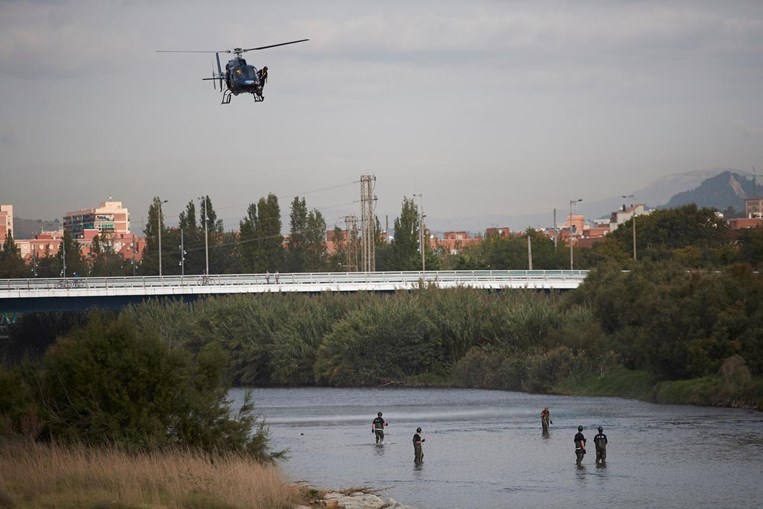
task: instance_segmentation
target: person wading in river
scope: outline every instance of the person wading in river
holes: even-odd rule
[[[550,412],[547,406],[540,413],[542,425],[542,430],[545,435],[549,432],[549,424],[554,423],[550,419]]]
[[[425,440],[420,434],[422,430],[418,426],[412,440],[414,448],[414,464],[419,465],[423,463],[423,453],[422,444]]]
[[[387,424],[382,417],[382,412],[378,412],[377,416],[372,422],[372,431],[375,435],[376,440],[376,444],[383,443],[384,437],[384,428]]]
[[[586,439],[582,432],[583,430],[583,426],[578,426],[578,433],[574,436],[576,459],[576,464],[581,467],[583,458],[586,453],[585,447],[586,443]]]
[[[606,461],[606,448],[608,443],[607,436],[603,432],[603,428],[598,426],[598,434],[594,436],[594,441],[596,453],[596,465],[605,465]]]

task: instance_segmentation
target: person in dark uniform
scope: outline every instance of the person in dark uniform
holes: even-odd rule
[[[596,465],[604,465],[606,462],[606,449],[608,442],[607,436],[603,433],[603,429],[600,425],[598,428],[598,434],[594,438],[595,447],[596,453]]]
[[[419,465],[423,463],[423,453],[422,444],[425,440],[420,434],[422,430],[418,426],[412,440],[414,448],[414,464]]]
[[[377,444],[382,443],[384,439],[384,428],[387,424],[382,417],[382,412],[378,412],[377,416],[372,422],[372,431],[375,435],[376,441]]]
[[[549,433],[549,426],[552,422],[550,418],[550,412],[547,406],[540,413],[542,425],[542,429],[543,433]]]
[[[583,458],[586,453],[585,447],[586,443],[586,439],[582,432],[584,427],[578,425],[578,433],[574,436],[576,459],[576,465],[581,466]]]
[[[268,76],[268,68],[269,67],[265,66],[263,68],[257,71],[257,73],[259,81],[259,88],[261,95],[264,90],[265,83],[267,82]]]

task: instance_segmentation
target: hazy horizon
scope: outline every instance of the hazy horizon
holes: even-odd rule
[[[273,192],[285,210],[294,196],[305,196],[309,208],[321,210],[330,228],[346,214],[360,215],[360,175],[376,175],[377,217],[397,217],[403,198],[421,193],[429,224],[453,224],[471,217],[520,217],[566,210],[573,198],[588,204],[639,192],[661,177],[714,168],[753,169],[763,158],[763,6],[760,2],[652,1],[523,2],[506,0],[390,2],[228,2],[186,2],[37,0],[0,2],[0,146],[3,152],[0,202],[13,204],[17,217],[59,218],[64,212],[94,206],[110,196],[130,208],[135,229],[155,195],[167,200],[163,210],[170,224],[190,200],[208,194],[227,229],[236,229],[248,205]],[[215,55],[155,53],[159,50],[216,50],[271,44],[303,38],[309,42],[245,54],[250,63],[271,70],[264,103],[254,104],[250,96],[237,96],[225,107],[209,82]]]

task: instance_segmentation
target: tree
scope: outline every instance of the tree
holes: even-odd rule
[[[70,277],[74,275],[83,275],[87,274],[87,265],[82,255],[80,246],[76,239],[73,239],[69,231],[65,230],[59,250],[54,263],[51,264],[55,271],[55,277]]]
[[[142,255],[142,262],[140,266],[140,273],[143,275],[158,275],[159,271],[159,258],[158,254],[159,242],[159,230],[164,236],[164,220],[163,211],[161,211],[161,199],[156,195],[149,207],[147,215],[147,221],[143,230],[146,242]],[[164,260],[162,260],[162,270],[164,270]],[[164,256],[164,245],[162,251]]]
[[[291,204],[290,223],[290,231],[286,253],[286,270],[290,272],[303,272],[305,267],[306,247],[306,241],[305,234],[307,227],[307,219],[308,213],[305,198],[295,197]]]
[[[327,270],[328,264],[328,258],[325,239],[327,225],[320,211],[313,209],[308,213],[305,234],[305,270],[312,272],[323,271]]]
[[[266,198],[261,198],[258,203],[257,221],[258,245],[258,250],[261,260],[257,268],[259,273],[267,271],[275,272],[283,269],[285,257],[285,253],[283,245],[283,237],[281,233],[282,224],[280,208],[277,197],[270,192]]]
[[[13,239],[12,233],[8,232],[5,240],[2,245],[2,249],[0,249],[0,278],[20,278],[29,276],[28,270],[18,248]]]
[[[95,314],[85,328],[76,330],[47,352],[34,386],[39,388],[39,410],[44,422],[41,438],[54,439],[58,442],[116,446],[132,450],[155,450],[170,447],[188,447],[212,453],[231,451],[247,453],[261,460],[267,460],[272,457],[267,450],[267,430],[254,417],[251,399],[247,398],[237,418],[231,417],[226,396],[229,388],[224,376],[227,360],[220,347],[211,343],[194,356],[181,348],[169,349],[156,333],[138,334],[125,317],[110,322]]]
[[[412,271],[421,269],[421,256],[419,250],[419,233],[420,225],[418,209],[413,199],[404,197],[402,205],[400,217],[396,218],[394,222],[394,239],[391,244],[390,266],[386,270],[391,270]]]
[[[637,218],[637,251],[640,259],[664,260],[669,258],[675,250],[692,246],[700,249],[702,253],[702,260],[710,262],[710,250],[719,247],[725,240],[728,227],[725,222],[712,208],[698,208],[694,203],[677,208],[661,210]],[[612,238],[623,246],[626,252],[632,251],[632,219],[622,225],[612,234]]]
[[[186,206],[186,210],[179,214],[179,227],[185,231],[189,232],[195,232],[196,228],[196,220],[195,205],[192,199]]]
[[[114,251],[113,241],[107,236],[101,235],[94,236],[90,251],[91,263],[89,273],[92,276],[113,276],[122,275],[131,270],[131,267],[125,267],[125,259]]]
[[[308,211],[305,198],[294,197],[290,217],[290,232],[286,255],[286,270],[292,272],[315,271],[326,270],[328,263],[325,240],[326,224],[321,213],[315,209]]]
[[[239,250],[240,262],[243,272],[252,273],[257,272],[258,259],[257,230],[257,206],[253,203],[247,207],[247,215],[239,222]]]

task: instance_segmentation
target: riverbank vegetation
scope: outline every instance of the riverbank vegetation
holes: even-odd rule
[[[234,454],[223,454],[213,457],[197,451],[175,449],[166,451],[131,453],[115,448],[88,448],[80,446],[53,446],[28,442],[0,441],[0,508],[42,508],[79,509],[83,508],[124,509],[152,507],[186,507],[200,509],[289,509],[302,498],[299,489],[287,482],[276,465],[261,463],[250,457]]]
[[[580,289],[562,294],[527,291],[488,292],[464,288],[444,290],[431,286],[394,294],[250,295],[206,299],[189,305],[177,302],[151,302],[124,310],[117,321],[122,334],[154,338],[172,352],[184,352],[199,360],[214,356],[216,369],[223,369],[220,358],[227,357],[226,373],[232,383],[239,386],[304,385],[348,386],[409,385],[447,385],[533,392],[627,396],[651,401],[762,408],[763,404],[763,277],[742,264],[718,272],[690,271],[669,262],[643,262],[628,272],[609,264],[593,270]],[[92,342],[109,325],[88,325]],[[56,347],[57,355],[69,348],[66,342]]]

